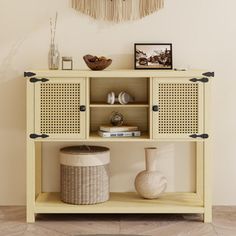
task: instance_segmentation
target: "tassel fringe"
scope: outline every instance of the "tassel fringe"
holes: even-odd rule
[[[144,17],[155,12],[164,7],[164,0],[72,0],[72,7],[77,10],[92,17],[96,19],[112,21],[117,22],[133,20],[139,19]]]

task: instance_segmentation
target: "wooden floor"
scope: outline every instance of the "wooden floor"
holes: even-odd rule
[[[201,222],[201,216],[197,215],[54,215],[38,215],[36,223],[32,224],[25,223],[25,207],[0,207],[0,235],[13,236],[23,235],[28,236],[34,235],[39,236],[61,236],[72,235],[76,236],[81,235],[101,234],[126,235],[143,235],[166,236],[211,236],[215,235],[224,236],[236,236],[236,207],[214,207],[213,212],[213,224],[205,224]]]

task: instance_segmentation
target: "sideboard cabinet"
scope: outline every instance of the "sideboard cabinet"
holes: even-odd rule
[[[214,73],[199,70],[179,71],[129,70],[106,71],[28,71],[24,73],[27,80],[27,222],[34,222],[36,213],[195,213],[204,214],[204,222],[211,222],[211,167],[209,115],[210,85]],[[188,193],[165,193],[157,200],[147,200],[139,198],[135,193],[112,193],[109,201],[101,204],[85,206],[70,205],[60,202],[59,193],[42,192],[41,148],[44,142],[56,142],[59,141],[64,142],[75,141],[82,144],[88,141],[99,142],[154,142],[176,142],[180,141],[195,142],[196,148],[196,191]],[[113,138],[103,138],[98,135],[99,125],[109,123],[111,111],[118,111],[124,115],[126,123],[138,126],[143,134],[139,137]],[[111,90],[117,94],[123,90],[135,97],[135,101],[126,105],[118,104],[111,105],[106,103],[106,96]]]

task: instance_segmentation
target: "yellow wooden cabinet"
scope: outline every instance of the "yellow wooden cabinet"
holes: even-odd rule
[[[27,222],[34,222],[36,213],[197,213],[204,214],[204,222],[211,222],[212,215],[211,210],[211,168],[209,115],[210,85],[214,73],[198,70],[180,71],[132,70],[118,70],[114,71],[36,71],[24,72],[27,80]],[[135,193],[111,193],[111,197],[108,202],[96,205],[80,206],[65,204],[60,201],[59,193],[42,192],[41,148],[44,142],[55,142],[58,141],[64,142],[73,141],[84,142],[88,141],[111,142],[156,142],[169,141],[173,142],[184,141],[194,142],[196,146],[196,191],[189,193],[165,193],[157,200],[148,200],[142,199]],[[120,112],[125,116],[126,122],[138,126],[142,132],[141,137],[121,138],[101,138],[97,133],[100,124],[108,123],[110,115],[113,110]],[[113,91],[117,94],[124,89],[135,97],[135,102],[126,105],[118,104],[111,105],[106,103],[107,92]]]

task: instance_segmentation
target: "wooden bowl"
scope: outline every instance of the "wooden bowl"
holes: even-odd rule
[[[112,61],[111,59],[108,59],[104,57],[100,57],[89,55],[85,55],[83,58],[88,67],[92,70],[103,70],[109,66],[111,65]]]

